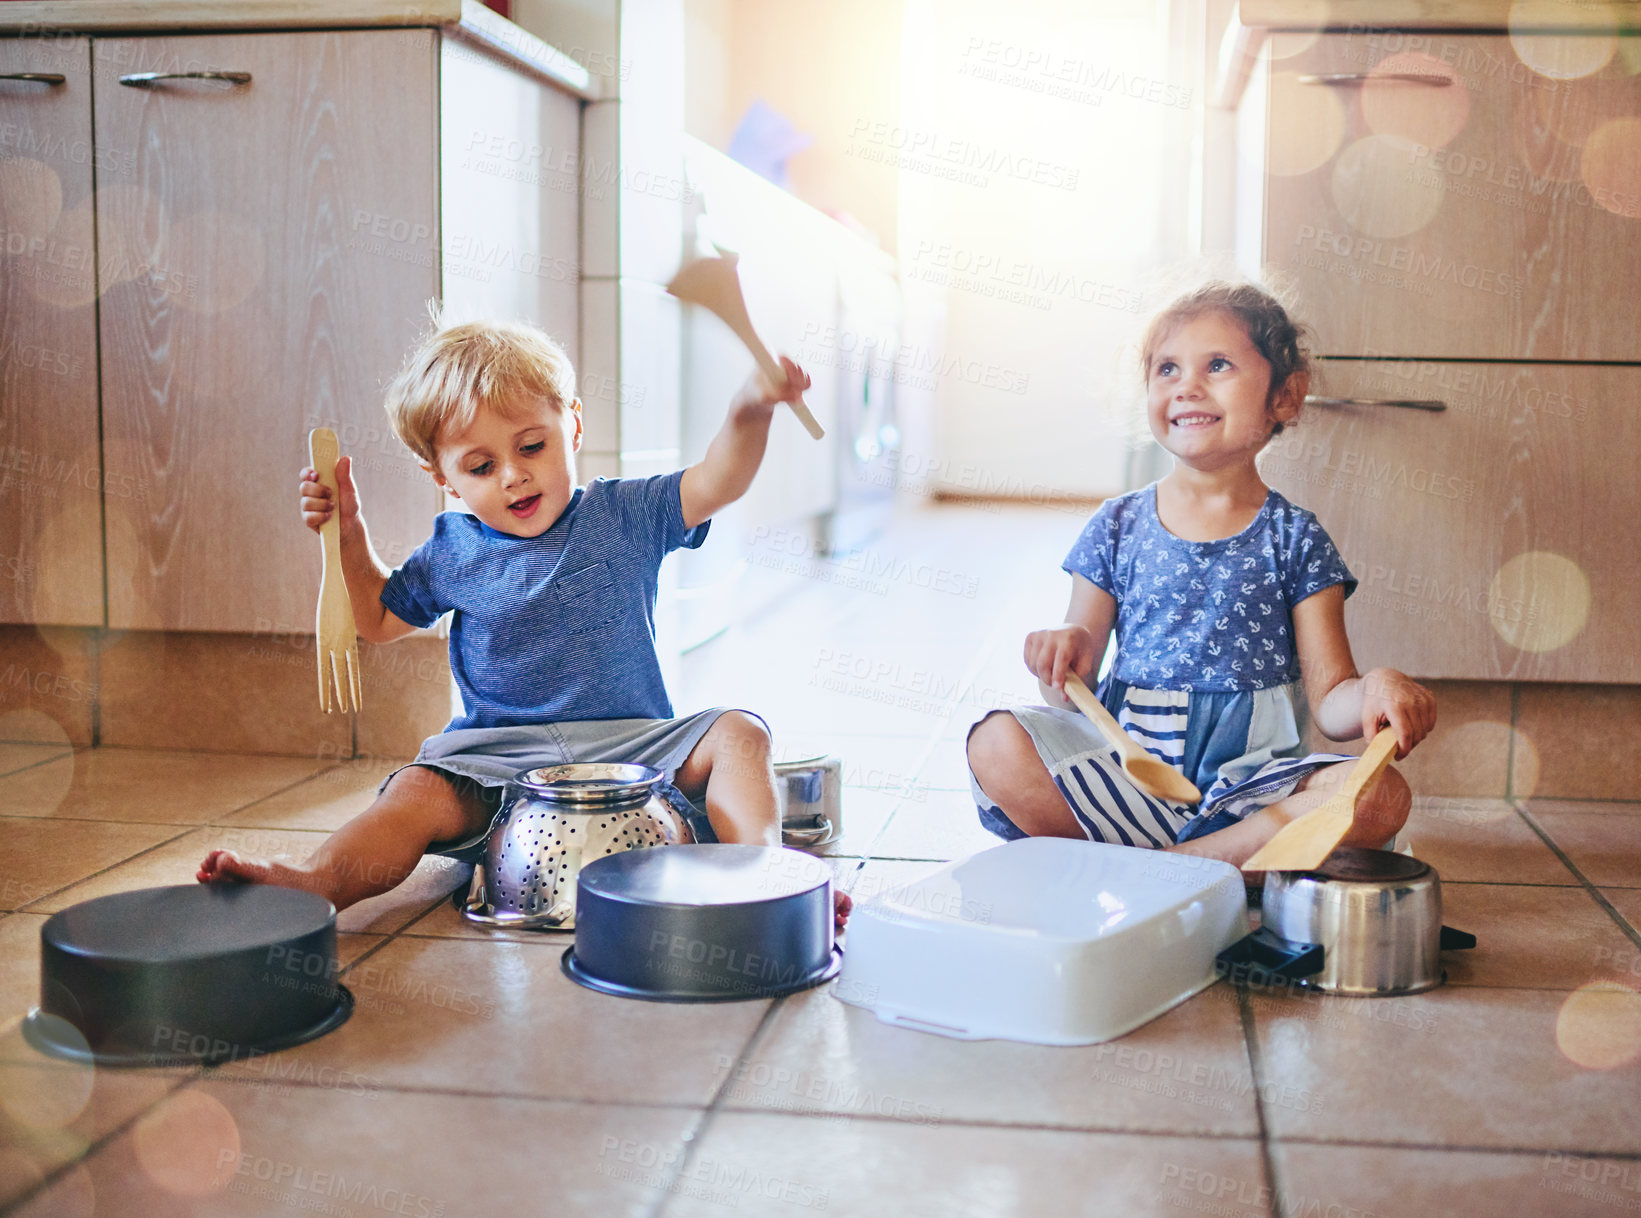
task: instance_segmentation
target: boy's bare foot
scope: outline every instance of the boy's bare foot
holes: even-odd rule
[[[840,890],[834,890],[835,925],[837,929],[844,929],[853,906],[852,897]]]
[[[313,892],[330,900],[330,894],[318,876],[309,871],[287,864],[243,857],[231,849],[214,849],[208,853],[195,875],[201,883],[227,883],[268,884]]]

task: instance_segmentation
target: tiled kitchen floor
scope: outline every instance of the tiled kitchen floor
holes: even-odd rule
[[[1618,1215],[1641,1207],[1641,803],[1421,799],[1408,838],[1445,878],[1448,921],[1478,934],[1478,949],[1448,957],[1449,985],[1418,997],[1366,1001],[1209,990],[1114,1044],[1071,1049],[950,1040],[889,1027],[817,990],[776,1002],[691,1007],[624,1002],[575,987],[558,970],[566,935],[491,935],[462,923],[444,898],[461,871],[431,859],[403,889],[344,913],[342,949],[359,1008],[343,1029],[298,1050],[204,1072],[93,1070],[41,1060],[21,1043],[16,1022],[38,995],[38,930],[48,913],[99,893],[186,880],[209,843],[298,856],[368,801],[377,773],[305,760],[0,745],[0,923],[0,1195],[24,1214],[152,1215],[314,1212],[356,1215],[714,1215],[726,1212],[927,1215]],[[975,823],[960,762],[963,732],[985,707],[1033,694],[1017,658],[1024,630],[1057,620],[1066,594],[1058,563],[1083,513],[965,507],[916,511],[849,563],[807,566],[782,555],[759,570],[786,585],[773,611],[691,653],[675,698],[681,709],[728,702],[764,713],[785,750],[828,749],[844,760],[846,834],[833,856],[840,881],[860,897],[994,842]]]

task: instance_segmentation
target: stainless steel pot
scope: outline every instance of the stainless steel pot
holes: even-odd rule
[[[485,862],[477,866],[462,910],[466,919],[485,926],[518,929],[566,930],[574,928],[577,881],[583,866],[598,858],[644,848],[693,842],[695,837],[685,812],[660,770],[626,764],[569,764],[522,771],[510,783],[498,826],[488,839]]]
[[[841,763],[838,758],[823,754],[774,764],[776,790],[783,845],[807,850],[816,849],[836,841],[842,832],[841,791]]]
[[[1386,851],[1342,847],[1315,871],[1267,873],[1262,896],[1262,928],[1219,955],[1220,972],[1256,985],[1278,980],[1297,987],[1353,996],[1385,996],[1416,993],[1439,986],[1444,979],[1440,952],[1475,946],[1475,937],[1442,925],[1440,878],[1433,868],[1418,859]]]

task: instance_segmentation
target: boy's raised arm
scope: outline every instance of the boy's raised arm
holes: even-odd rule
[[[316,533],[335,511],[339,511],[338,531],[344,580],[347,587],[358,636],[368,642],[385,643],[406,636],[416,629],[386,609],[380,598],[390,572],[374,552],[362,514],[357,489],[351,477],[351,458],[343,455],[336,463],[339,506],[332,504],[330,493],[311,467],[303,470],[300,489],[303,522]]]
[[[796,363],[782,355],[781,362],[787,378],[785,385],[774,388],[761,373],[755,372],[735,396],[726,419],[701,461],[685,470],[679,487],[685,527],[692,528],[713,516],[718,510],[740,498],[750,485],[762,461],[775,406],[780,402],[796,400],[811,384],[810,378]]]

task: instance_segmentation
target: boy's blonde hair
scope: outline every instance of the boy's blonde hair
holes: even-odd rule
[[[1307,328],[1293,320],[1277,297],[1256,284],[1211,281],[1177,298],[1152,318],[1141,342],[1142,372],[1148,384],[1157,347],[1180,324],[1208,314],[1222,313],[1232,317],[1244,327],[1251,343],[1271,367],[1271,377],[1267,399],[1268,407],[1293,375],[1301,372],[1309,379],[1315,367],[1307,344]],[[1271,433],[1273,437],[1283,431],[1285,424],[1277,421]]]
[[[513,418],[521,404],[530,399],[543,399],[562,412],[575,400],[575,370],[565,351],[537,327],[519,323],[476,321],[440,329],[409,357],[404,367],[388,387],[384,406],[396,435],[424,462],[435,466],[436,438],[445,429],[460,433],[468,427],[482,408]]]

